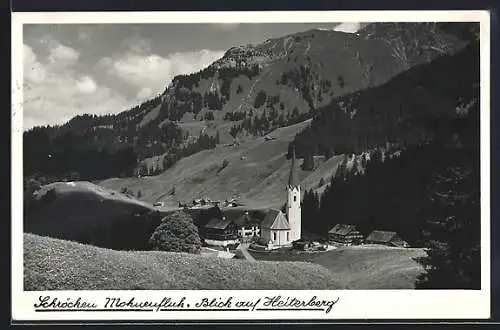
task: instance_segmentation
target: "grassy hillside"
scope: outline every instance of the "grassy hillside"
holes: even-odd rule
[[[337,289],[341,288],[330,272],[321,266],[298,262],[251,262],[243,260],[227,259],[207,256],[162,252],[127,252],[104,249],[72,242],[48,238],[30,234],[24,234],[24,290],[119,290],[212,289],[216,290],[259,289],[267,290],[274,289]]]
[[[159,222],[159,217],[154,215],[154,210],[151,205],[115,191],[104,188],[88,182],[57,182],[43,186],[36,194],[34,205],[24,223],[24,231],[37,234],[77,241],[107,247],[121,249],[143,249],[150,235]]]
[[[285,158],[289,142],[293,140],[295,134],[308,126],[310,121],[305,121],[298,124],[278,129],[268,135],[276,139],[267,141],[264,137],[249,137],[238,146],[218,146],[214,149],[203,151],[182,159],[171,168],[157,176],[138,178],[115,178],[102,181],[98,184],[111,189],[119,190],[125,187],[136,194],[141,191],[141,200],[151,202],[162,200],[171,205],[177,205],[178,201],[190,201],[195,198],[208,197],[215,200],[237,198],[250,208],[271,207],[280,207],[285,201],[285,187],[290,170],[291,162]],[[302,190],[317,188],[321,177],[327,178],[333,174],[342,157],[336,156],[321,164],[315,172],[309,171],[300,171]],[[229,162],[228,166],[221,170],[224,158]],[[171,194],[174,187],[175,194]]]
[[[333,273],[335,277],[343,287],[348,287],[352,289],[414,289],[417,276],[423,271],[422,267],[412,258],[425,256],[424,249],[410,248],[400,248],[370,245],[364,246],[354,246],[342,248],[326,252],[312,254],[306,253],[299,254],[283,253],[275,253],[267,254],[253,252],[252,255],[258,260],[263,260],[280,261],[284,260],[293,261],[306,261],[326,267]]]

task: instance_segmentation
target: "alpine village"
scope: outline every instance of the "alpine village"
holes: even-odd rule
[[[198,72],[176,76],[160,95],[115,115],[79,115],[62,125],[33,127],[23,133],[24,185],[24,290],[253,289],[411,289],[480,288],[479,135],[479,24],[455,23],[366,23],[355,33],[315,29],[263,41],[254,45],[234,45],[218,60]]]

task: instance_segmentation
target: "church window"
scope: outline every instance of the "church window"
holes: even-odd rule
[[[291,240],[290,239],[289,236],[289,232],[285,233],[287,234],[287,241]]]
[[[294,196],[293,201],[296,202],[296,196]]]
[[[275,231],[273,234],[273,238],[276,242],[277,238],[277,234]]]

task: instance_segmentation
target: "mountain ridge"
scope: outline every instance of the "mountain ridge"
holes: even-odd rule
[[[63,175],[76,170],[85,179],[101,179],[112,176],[128,176],[136,174],[153,174],[163,171],[181,158],[204,149],[211,149],[217,144],[231,143],[248,135],[262,135],[277,127],[289,125],[305,119],[318,108],[329,104],[333,98],[372,86],[379,85],[418,62],[425,62],[441,55],[443,50],[436,50],[437,41],[447,39],[445,52],[454,52],[464,47],[468,42],[445,32],[435,23],[398,25],[394,23],[375,23],[363,27],[357,34],[334,31],[310,30],[266,41],[256,45],[231,47],[221,58],[197,73],[176,76],[163,93],[129,110],[116,115],[98,117],[90,115],[80,116],[57,128],[36,128],[25,134],[25,156],[30,164],[25,170],[29,176],[35,173]],[[366,32],[379,29],[390,32],[400,40],[398,46],[420,40],[413,48],[408,48],[410,62],[405,64],[393,54],[396,48]],[[57,166],[50,165],[46,155],[51,155],[51,164],[70,158],[76,153],[83,153],[77,157],[88,159],[98,157],[106,159],[106,163],[98,163],[94,167],[113,167],[110,173],[90,172],[80,168],[77,161]],[[120,165],[110,165],[119,153],[123,159]],[[421,50],[419,56],[415,49]]]

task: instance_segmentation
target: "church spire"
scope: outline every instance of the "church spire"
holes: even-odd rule
[[[289,179],[289,181],[288,183],[290,187],[294,187],[298,186],[299,183],[298,174],[296,167],[295,147],[294,145],[292,148],[292,161]]]

